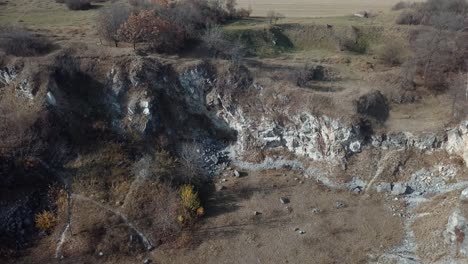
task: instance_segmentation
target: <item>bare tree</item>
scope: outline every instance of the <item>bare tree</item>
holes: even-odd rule
[[[99,36],[106,40],[114,43],[116,48],[120,39],[118,32],[119,29],[122,25],[129,18],[130,12],[127,7],[119,4],[113,4],[108,7],[101,9],[96,19],[97,27],[98,32]]]
[[[457,120],[463,119],[467,117],[468,113],[468,74],[460,72],[450,83],[449,89],[449,93],[452,99],[452,116]]]
[[[202,157],[202,150],[201,145],[194,142],[189,143],[184,143],[180,146],[179,153],[179,161],[181,164],[181,174],[185,176],[185,182],[195,185],[198,185],[204,181],[206,174],[204,168],[204,161]]]
[[[394,40],[389,40],[377,50],[377,54],[379,58],[382,62],[391,66],[394,66],[399,65],[403,63],[405,58],[405,47],[402,41]]]
[[[205,46],[214,57],[216,57],[221,54],[224,48],[226,48],[226,40],[225,40],[223,31],[221,27],[217,25],[209,25],[202,35],[201,38]]]
[[[237,0],[226,0],[226,9],[228,13],[228,15],[232,18],[236,17],[237,10],[236,12],[236,10]]]
[[[286,16],[282,14],[274,11],[275,10],[271,10],[267,12],[267,17],[269,21],[269,25],[270,24],[272,25],[277,23],[280,19],[284,19],[285,17]]]

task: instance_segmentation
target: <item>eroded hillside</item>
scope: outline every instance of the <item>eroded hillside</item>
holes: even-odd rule
[[[453,5],[439,4],[437,0],[422,4],[403,3],[389,15],[368,13],[357,17],[321,18],[304,22],[298,19],[281,23],[281,18],[243,18],[244,11],[226,7],[219,23],[225,28],[203,25],[195,29],[204,36],[185,34],[184,48],[163,44],[157,47],[144,41],[115,40],[115,47],[92,43],[93,35],[86,31],[80,44],[62,38],[60,27],[38,32],[52,40],[33,56],[14,46],[1,46],[0,68],[0,259],[8,263],[391,263],[467,263],[468,243],[465,237],[468,231],[468,123],[466,119],[466,82],[467,34],[461,26],[466,24],[466,11],[459,8],[463,3],[453,0]],[[132,10],[134,18],[160,19],[160,12],[144,8]],[[24,32],[16,35],[9,29],[0,32],[0,36],[34,38]],[[166,4],[167,12],[188,7]],[[180,49],[176,55],[169,48]],[[129,22],[126,34],[132,33]]]

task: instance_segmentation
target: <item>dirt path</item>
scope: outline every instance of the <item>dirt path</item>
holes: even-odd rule
[[[378,256],[401,241],[403,234],[401,218],[393,216],[388,206],[384,205],[380,197],[360,196],[328,189],[317,185],[313,180],[295,179],[296,174],[279,171],[262,171],[240,178],[228,178],[227,182],[221,183],[227,188],[217,192],[208,203],[207,210],[208,214],[201,226],[194,235],[193,248],[181,250],[162,248],[154,251],[153,258],[160,263],[311,263],[361,263]],[[280,201],[280,197],[290,198],[290,203],[284,205]],[[336,208],[337,201],[343,201],[345,208]],[[320,213],[314,212],[313,208],[320,208]],[[255,210],[262,214],[255,215]]]

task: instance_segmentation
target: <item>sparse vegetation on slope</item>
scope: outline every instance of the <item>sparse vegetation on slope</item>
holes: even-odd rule
[[[349,14],[343,17],[295,18],[279,6],[265,8],[264,17],[250,17],[252,9],[238,8],[236,0],[191,0],[49,1],[19,1],[1,4],[0,65],[0,262],[10,263],[126,263],[159,261],[166,263],[273,262],[353,262],[385,263],[402,258],[422,261],[467,259],[463,238],[468,228],[455,225],[463,212],[452,211],[461,208],[460,191],[468,186],[466,174],[468,132],[464,121],[467,117],[467,61],[466,2],[436,0],[420,3],[385,1],[386,12],[376,12],[372,5],[353,7],[352,1],[334,11]],[[446,208],[431,215],[418,202],[424,199],[432,204],[438,194],[451,199]],[[422,230],[435,230],[429,241],[422,241]],[[66,7],[70,2],[81,4],[72,10]]]

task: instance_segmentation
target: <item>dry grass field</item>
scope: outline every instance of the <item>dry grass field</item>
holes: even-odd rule
[[[348,15],[354,13],[365,10],[370,11],[385,11],[391,8],[391,6],[400,1],[398,0],[287,0],[238,0],[239,5],[248,8],[250,5],[253,11],[253,16],[265,16],[268,11],[273,10],[281,13],[288,17],[324,17]]]

